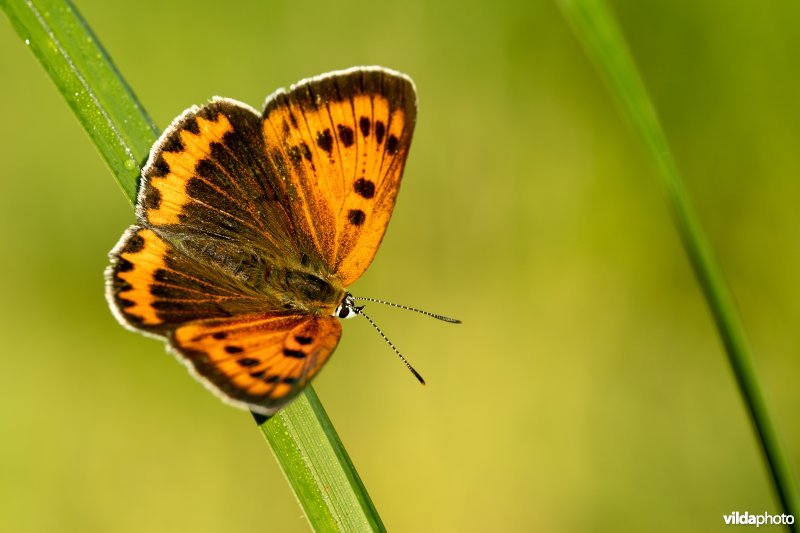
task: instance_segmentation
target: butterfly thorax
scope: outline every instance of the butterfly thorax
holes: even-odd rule
[[[267,278],[267,290],[271,290],[278,298],[282,309],[308,314],[321,315],[331,315],[345,297],[345,291],[341,284],[335,276],[324,276],[310,271],[287,268],[274,268],[269,271]]]

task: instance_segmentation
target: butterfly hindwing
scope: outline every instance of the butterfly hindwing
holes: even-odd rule
[[[284,194],[291,199],[292,218],[308,234],[325,262],[346,286],[356,280],[370,264],[381,241],[393,209],[414,127],[416,112],[416,98],[413,82],[403,75],[379,68],[359,68],[310,79],[269,97],[265,105],[263,126],[268,158],[277,172],[281,183],[286,183]]]
[[[314,377],[332,353],[341,335],[341,324],[338,319],[328,316],[322,317],[295,315],[273,316],[261,313],[228,318],[196,321],[180,327],[171,335],[170,343],[198,376],[224,397],[261,414],[269,415],[288,402]]]
[[[135,329],[162,336],[179,325],[197,319],[225,317],[270,307],[269,294],[255,294],[242,280],[213,265],[201,264],[181,252],[152,229],[132,225],[111,254],[111,265],[107,270],[107,295],[111,308],[123,323]],[[239,273],[245,273],[244,269],[239,265]]]

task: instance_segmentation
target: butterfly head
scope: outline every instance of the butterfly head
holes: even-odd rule
[[[365,307],[363,306],[356,306],[354,297],[347,291],[342,301],[334,311],[333,316],[343,319],[348,319],[358,315],[360,311]]]

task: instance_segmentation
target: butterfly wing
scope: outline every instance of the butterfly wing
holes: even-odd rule
[[[301,228],[325,262],[346,287],[362,275],[372,260],[382,239],[394,206],[415,123],[416,111],[416,95],[412,81],[402,74],[376,67],[350,69],[307,80],[291,87],[289,91],[279,90],[267,99],[263,115],[263,129],[268,159],[277,173],[282,195],[290,199],[291,215],[295,227]]]
[[[341,322],[332,316],[321,317],[292,315],[278,316],[260,313],[228,318],[197,321],[178,327],[170,338],[171,345],[189,365],[205,384],[229,402],[264,415],[270,415],[294,398],[318,372],[335,348],[341,334]]]
[[[249,250],[267,262],[288,265],[311,262],[318,271],[321,261],[304,227],[293,224],[291,200],[277,179],[278,172],[266,157],[267,149],[263,136],[260,115],[247,105],[229,99],[216,98],[202,107],[191,107],[173,122],[154,146],[143,172],[137,204],[137,217],[141,225],[150,228],[201,263],[225,261],[232,244]]]
[[[167,338],[177,355],[201,381],[229,402],[268,416],[292,399],[317,373],[333,351],[341,334],[341,323],[332,316],[301,315],[277,309],[279,302],[271,302],[269,294],[253,291],[249,284],[207,263],[201,264],[162,238],[152,229],[132,226],[112,253],[112,263],[107,272],[107,294],[111,307],[121,322],[134,329]]]

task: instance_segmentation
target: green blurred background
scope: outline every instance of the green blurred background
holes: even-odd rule
[[[393,221],[374,264],[352,291],[459,316],[465,324],[457,327],[371,305],[372,315],[430,383],[421,388],[365,321],[349,321],[334,359],[316,381],[315,387],[390,531],[723,531],[722,514],[779,512],[747,417],[717,336],[679,245],[650,163],[552,2],[427,2],[332,4],[321,2],[135,2],[123,4],[85,0],[77,5],[155,121],[161,127],[190,105],[220,94],[260,107],[266,95],[303,77],[358,64],[382,64],[412,75],[419,91],[419,122]],[[8,23],[0,29],[0,99],[3,103],[0,286],[0,332],[5,340],[0,377],[0,531],[307,531],[302,513],[248,413],[228,408],[193,381],[159,343],[121,329],[108,311],[102,290],[107,253],[133,218],[132,209],[54,86]],[[800,360],[800,208],[799,6],[793,2],[627,0],[611,2],[659,111],[695,206],[725,269],[746,323],[760,376],[794,465],[800,464]]]

